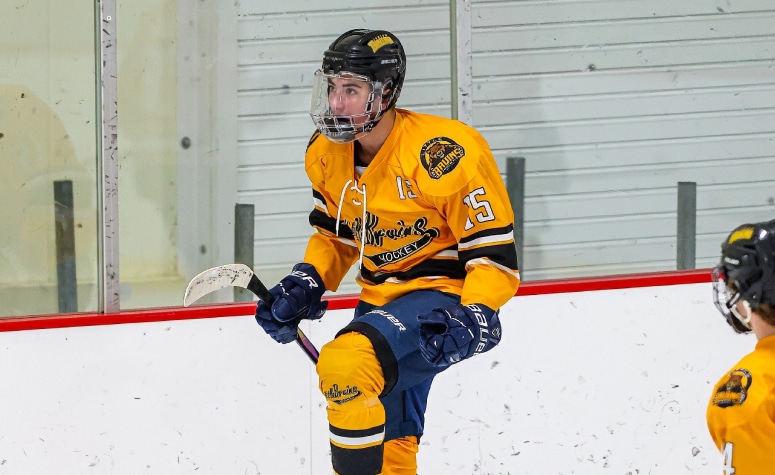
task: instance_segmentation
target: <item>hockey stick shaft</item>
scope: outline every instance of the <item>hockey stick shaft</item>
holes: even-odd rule
[[[270,308],[274,300],[274,298],[266,287],[258,278],[254,273],[248,282],[247,289],[254,293],[259,298]],[[301,329],[297,327],[297,343],[314,364],[317,364],[319,356],[319,352],[311,341],[306,336]]]
[[[183,306],[187,307],[205,295],[218,290],[229,287],[237,287],[246,288],[270,307],[274,300],[273,296],[255,274],[249,266],[242,264],[227,264],[205,270],[196,276],[189,282],[184,295]],[[317,364],[319,352],[302,331],[297,326],[297,343],[312,361]]]

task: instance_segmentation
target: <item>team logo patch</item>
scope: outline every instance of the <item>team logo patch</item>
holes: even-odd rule
[[[451,172],[458,164],[460,160],[465,156],[465,152],[464,148],[452,140],[446,137],[436,137],[426,142],[422,147],[420,153],[420,158],[424,167],[428,172],[431,178],[438,179],[445,174]]]
[[[754,229],[753,227],[744,227],[733,232],[729,237],[726,244],[730,244],[736,241],[741,240],[746,240],[751,239],[753,235]]]
[[[340,390],[338,384],[334,384],[331,388],[324,392],[324,396],[329,400],[337,405],[341,405],[356,398],[362,394],[360,390],[355,386],[351,387],[347,384],[346,388]]]
[[[367,43],[374,53],[375,53],[382,47],[387,45],[394,44],[394,42],[390,36],[384,34],[378,36],[371,40]]]
[[[741,405],[747,400],[747,392],[752,383],[752,376],[746,369],[738,369],[731,372],[726,382],[719,386],[716,391],[713,398],[713,404],[719,407],[724,408]]]

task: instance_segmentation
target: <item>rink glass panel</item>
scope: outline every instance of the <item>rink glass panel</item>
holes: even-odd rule
[[[526,159],[523,274],[528,281],[676,269],[676,184],[684,181],[697,182],[697,268],[714,265],[723,235],[737,223],[774,218],[775,79],[771,73],[775,38],[775,8],[769,0],[738,2],[587,0],[576,2],[495,2],[471,1],[472,121],[488,141],[505,179],[507,160],[518,155]],[[311,74],[319,64],[321,49],[339,33],[354,26],[395,29],[407,49],[409,68],[399,106],[444,116],[451,116],[450,2],[443,0],[344,0],[335,6],[292,0],[280,4],[258,0],[182,2],[171,0],[112,0],[116,7],[117,55],[118,266],[121,309],[180,305],[187,281],[206,268],[235,261],[235,204],[255,205],[254,269],[270,287],[301,258],[311,229],[306,220],[312,202],[303,163],[304,148],[313,129],[307,114]],[[100,311],[99,274],[100,161],[97,65],[100,49],[93,2],[4,2],[0,8],[0,298],[0,316],[59,313],[54,182],[71,180],[77,311]],[[231,288],[200,302],[231,301]],[[352,272],[339,291],[357,292]]]
[[[42,0],[34,2],[0,1],[0,204],[0,316],[8,316],[80,311],[98,310],[98,235],[97,128],[95,62],[94,3],[86,0],[71,1]]]

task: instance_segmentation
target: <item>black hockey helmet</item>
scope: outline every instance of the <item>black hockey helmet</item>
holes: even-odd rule
[[[395,105],[402,87],[406,69],[406,57],[403,47],[397,37],[388,31],[380,30],[355,29],[344,33],[333,42],[324,53],[321,70],[327,73],[337,74],[343,71],[367,77],[373,81],[377,81],[386,86],[385,91],[389,89],[390,99],[387,109]]]
[[[750,331],[750,315],[739,315],[735,308],[737,301],[744,301],[754,311],[763,303],[775,308],[775,220],[767,222],[741,225],[733,230],[721,246],[721,260],[713,271],[714,285],[714,301],[718,309],[736,331],[741,332]]]
[[[403,84],[406,68],[406,57],[402,46],[397,37],[388,31],[380,30],[354,29],[340,35],[328,48],[324,53],[321,68],[314,74],[312,100],[310,115],[318,130],[330,140],[341,143],[347,143],[371,131],[389,109],[395,106]],[[369,90],[368,100],[364,101],[358,109],[345,112],[333,110],[332,103],[340,104],[344,99],[332,85],[345,78],[357,88]]]

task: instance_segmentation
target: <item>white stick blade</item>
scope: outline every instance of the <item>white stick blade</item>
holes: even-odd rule
[[[242,264],[227,264],[206,270],[194,277],[187,286],[184,296],[183,306],[187,307],[203,296],[212,292],[228,287],[238,287],[247,288],[248,283],[253,275],[253,271],[246,265]]]

